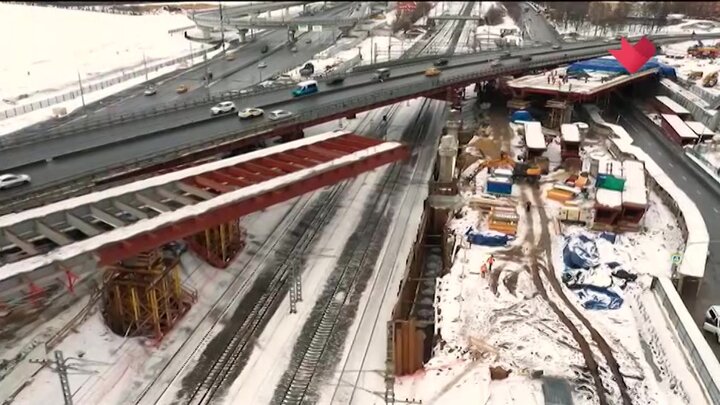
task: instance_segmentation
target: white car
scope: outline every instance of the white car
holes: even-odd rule
[[[28,184],[32,181],[29,175],[23,174],[0,174],[0,190],[3,190]]]
[[[246,108],[238,112],[238,117],[241,119],[245,119],[258,117],[262,116],[264,113],[263,109],[257,108]]]
[[[266,68],[267,66],[265,62],[263,61],[262,61],[258,64],[258,68]]]
[[[704,330],[714,334],[720,344],[720,305],[712,305],[706,312],[703,327]]]
[[[157,91],[155,87],[153,86],[149,86],[145,89],[144,94],[146,96],[150,96],[155,95]]]
[[[268,116],[269,119],[274,121],[283,119],[288,118],[292,116],[292,113],[288,111],[284,110],[275,110],[271,112],[270,112]]]
[[[236,110],[235,104],[232,102],[226,101],[218,104],[212,107],[211,110],[212,115],[219,115],[217,114],[232,112]]]

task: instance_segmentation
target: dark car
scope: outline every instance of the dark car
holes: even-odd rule
[[[262,47],[261,52],[263,54],[267,53],[269,51],[269,47],[267,44]]]
[[[445,66],[449,63],[448,59],[444,58],[440,58],[442,59],[439,59],[434,62],[434,66]]]
[[[337,74],[339,75],[330,76],[327,81],[327,84],[330,85],[335,85],[340,84],[344,81],[345,77],[345,75],[341,74]]]
[[[513,56],[511,54],[510,52],[504,52],[504,53],[500,55],[500,59],[507,59]]]
[[[532,57],[527,55],[525,55],[521,57],[520,60],[524,62],[527,62],[532,60]]]

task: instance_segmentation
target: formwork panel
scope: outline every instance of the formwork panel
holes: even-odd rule
[[[239,220],[235,220],[224,224],[208,228],[186,239],[189,247],[193,252],[202,258],[209,264],[218,268],[226,268],[243,249],[245,246],[246,230],[239,225]]]
[[[196,292],[183,286],[180,280],[179,260],[166,260],[159,250],[153,250],[136,256],[106,268],[104,280],[103,315],[109,328],[120,336],[144,336],[160,340],[190,308],[197,298]]]

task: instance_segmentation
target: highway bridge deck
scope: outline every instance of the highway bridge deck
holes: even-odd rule
[[[398,142],[383,142],[340,131],[336,131],[159,176],[22,212],[0,217],[0,257],[6,264],[0,267],[0,280],[23,273],[60,264],[66,267],[74,265],[73,259],[87,260],[87,255],[94,255],[103,264],[109,264],[172,241],[181,239],[207,228],[231,221],[244,215],[397,160],[407,158],[408,150]]]

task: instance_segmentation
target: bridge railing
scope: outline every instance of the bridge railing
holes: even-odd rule
[[[40,109],[44,109],[61,103],[79,98],[82,93],[86,95],[99,90],[139,77],[141,77],[151,72],[155,72],[162,68],[177,64],[192,57],[193,59],[203,55],[205,50],[198,51],[160,63],[156,64],[124,74],[118,77],[88,84],[84,84],[82,92],[78,89],[41,100],[26,104],[19,105],[0,112],[0,120],[7,119],[26,114]],[[219,48],[220,44],[206,50],[211,51]]]
[[[74,134],[78,132],[92,130],[117,124],[197,107],[203,105],[210,105],[221,101],[225,101],[229,98],[236,99],[292,88],[294,84],[265,87],[257,86],[232,93],[224,92],[168,105],[153,107],[152,109],[129,113],[88,119],[77,125],[70,125],[57,130],[40,131],[33,133],[23,133],[0,137],[0,147],[7,148],[15,147]],[[430,56],[402,61],[391,61],[373,65],[368,65],[354,68],[352,73],[348,75],[358,74],[381,67],[399,65],[428,60],[435,60],[439,56]],[[655,42],[660,43],[667,39],[673,39],[673,36],[665,35],[656,35],[651,37]],[[548,63],[539,64],[532,62],[512,71],[517,72],[535,66],[543,66]],[[565,62],[574,61],[576,57],[557,59]],[[696,37],[715,37],[719,35],[705,34]],[[542,48],[537,45],[533,48]],[[332,78],[332,74],[326,77]]]

